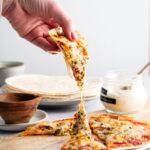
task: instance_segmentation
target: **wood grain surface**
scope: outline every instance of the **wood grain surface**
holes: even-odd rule
[[[68,137],[63,137],[47,136],[36,136],[22,137],[17,136],[13,137],[9,137],[1,138],[0,141],[0,150],[60,150],[61,147],[66,140],[67,142]]]

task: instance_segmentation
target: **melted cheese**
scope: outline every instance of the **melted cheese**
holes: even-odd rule
[[[70,133],[72,130],[72,128],[74,121],[73,119],[63,119],[65,120],[60,120],[52,122],[43,122],[38,124],[34,126],[28,127],[22,134],[23,136],[32,135],[56,135],[61,136],[70,135]]]
[[[86,112],[83,99],[82,94],[82,89],[81,92],[81,101],[78,107],[78,110],[76,114],[75,113],[75,117],[74,121],[75,121],[72,132],[70,140],[65,144],[64,145],[62,148],[62,150],[64,149],[67,150],[76,150],[80,149],[80,148],[85,146],[91,149],[91,150],[96,150],[96,148],[94,149],[94,139],[93,139],[91,131],[88,120],[86,113]],[[98,149],[100,150],[100,148]]]
[[[50,30],[49,33],[49,34],[54,41],[56,42],[57,46],[61,49],[64,56],[67,67],[69,71],[68,71],[69,73],[71,69],[72,70],[74,77],[77,82],[77,85],[82,88],[84,84],[85,73],[85,69],[87,62],[88,58],[87,47],[85,41],[77,31],[78,38],[77,41],[73,42],[67,39],[64,35],[62,28],[58,27],[58,28]],[[73,74],[71,73],[70,73],[68,74]]]
[[[91,118],[90,123],[93,133],[95,133],[108,147],[114,144],[115,143],[124,143],[131,145],[130,141],[131,141],[134,139],[138,140],[142,142],[142,136],[146,135],[150,128],[147,130],[141,125],[135,124],[129,121],[124,121],[121,119],[114,119],[108,116],[99,115],[99,116]]]
[[[61,150],[81,150],[79,149],[83,150],[80,148],[84,148],[82,149],[84,150],[85,146],[87,148],[88,146],[88,150],[106,150],[106,146],[105,146],[101,143],[95,141],[93,142],[85,136],[83,136],[79,138],[71,138],[68,142],[64,144]]]

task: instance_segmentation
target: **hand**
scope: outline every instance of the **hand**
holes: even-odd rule
[[[55,0],[4,0],[3,12],[3,16],[7,18],[13,27],[19,34],[22,37],[40,47],[46,51],[51,51],[49,52],[55,53],[59,51],[58,47],[56,45],[48,35],[48,31],[52,28],[59,26],[63,28],[64,32],[69,39],[72,40],[76,40],[76,36],[73,24],[70,18],[66,13]]]

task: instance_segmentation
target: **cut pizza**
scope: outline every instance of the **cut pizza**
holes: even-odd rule
[[[70,140],[66,143],[63,145],[62,150],[68,150],[71,146],[76,150],[81,150],[86,148],[86,150],[98,150],[105,149],[103,150],[110,149],[129,149],[134,148],[141,147],[147,144],[150,144],[150,124],[146,122],[142,121],[135,120],[134,118],[126,116],[118,116],[107,114],[100,114],[92,115],[89,119],[89,124],[88,126],[87,120],[83,114],[83,113],[80,112],[86,111],[82,108],[81,104],[79,108],[80,109],[82,109],[75,115],[75,119],[72,118],[68,119],[60,120],[52,122],[48,122],[40,123],[32,127],[27,128],[22,134],[23,136],[36,135],[44,135],[65,136],[70,136]],[[90,124],[90,128],[89,130],[89,126]]]
[[[103,150],[107,148],[101,143],[96,141],[95,141],[92,135],[88,120],[86,113],[85,106],[84,107],[84,102],[85,101],[81,100],[80,104],[79,104],[77,113],[75,115],[74,119],[74,123],[72,131],[70,136],[70,140],[63,145],[61,149],[62,150]]]
[[[22,133],[21,135],[23,136],[38,135],[49,135],[62,136],[66,136],[71,134],[72,128],[74,123],[74,119],[73,118],[69,118],[69,119],[58,120],[53,122],[49,122],[47,121],[46,123],[46,121],[33,126],[29,127],[23,132]]]
[[[77,82],[77,85],[82,89],[84,84],[85,72],[85,68],[87,63],[88,57],[87,46],[85,41],[83,37],[77,31],[78,39],[75,41],[71,41],[65,36],[61,27],[59,27],[54,29],[53,29],[49,31],[49,34],[50,36],[60,49],[62,52],[64,56],[65,61],[67,65],[68,70],[72,70],[73,74],[74,77]]]
[[[76,81],[81,93],[81,101],[78,107],[78,110],[74,117],[74,118],[67,119],[56,121],[51,123],[47,122],[41,123],[35,126],[27,128],[22,134],[23,136],[32,135],[45,135],[66,136],[70,136],[70,139],[62,146],[61,150],[104,150],[122,148],[126,149],[131,148],[135,148],[139,146],[142,146],[150,142],[150,124],[145,122],[136,121],[136,120],[130,117],[124,116],[118,116],[107,114],[102,114],[94,115],[90,117],[89,122],[86,112],[84,102],[82,98],[82,90],[84,86],[85,70],[86,65],[88,57],[88,55],[85,41],[83,39],[78,32],[78,39],[76,42],[72,42],[66,38],[63,33],[62,28],[58,27],[58,28],[50,30],[49,34],[54,41],[62,51],[67,65],[71,68]]]
[[[141,122],[136,120],[133,118],[126,116],[117,116],[106,114],[98,114],[100,115],[92,116],[90,119],[90,126],[93,133],[94,134],[109,148],[111,149],[116,148],[120,148],[133,147],[145,145],[145,144],[150,143],[150,124],[145,122]]]

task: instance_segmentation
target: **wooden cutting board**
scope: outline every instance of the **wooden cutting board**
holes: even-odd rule
[[[21,137],[17,136],[15,137],[9,137],[1,138],[0,141],[0,150],[60,150],[60,149],[64,142],[65,143],[68,139],[68,137],[58,137],[50,136],[52,137],[48,136],[37,136]]]
[[[22,137],[18,135],[14,136],[4,137],[0,138],[0,150],[60,150],[61,146],[68,140],[68,137],[64,137],[46,136],[34,136]],[[150,100],[145,106],[143,110],[138,113],[130,115],[139,119],[146,120],[150,121]],[[101,110],[103,111],[95,112],[96,113],[102,113],[105,111]]]

